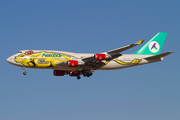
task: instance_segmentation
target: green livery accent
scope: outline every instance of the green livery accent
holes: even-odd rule
[[[149,55],[156,55],[160,54],[162,48],[167,35],[167,33],[159,33],[157,34],[149,41],[142,47],[137,51],[133,54]]]
[[[51,54],[45,54],[45,53],[41,56],[44,57],[61,57],[61,54],[55,54],[57,53]]]

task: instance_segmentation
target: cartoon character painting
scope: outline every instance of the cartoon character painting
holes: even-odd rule
[[[62,62],[66,61],[71,60],[74,58],[72,57],[64,54],[60,54],[48,52],[43,51],[45,52],[35,52],[35,53],[32,51],[28,51],[28,52],[18,55],[20,56],[15,57],[15,61],[18,63],[22,63],[24,66],[29,67],[57,67],[56,63],[58,62]]]

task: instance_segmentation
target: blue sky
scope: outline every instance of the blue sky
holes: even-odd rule
[[[125,1],[117,0],[93,0],[89,1],[73,0],[66,1],[58,0],[45,1],[29,0],[0,0],[0,44],[1,55],[0,84],[0,120],[48,120],[52,119],[71,120],[148,120],[157,120],[161,119],[166,120],[180,120],[180,97],[179,93],[180,89],[179,62],[179,50],[180,38],[179,31],[180,25],[179,6],[180,2],[176,0],[171,1],[157,0],[146,1],[142,0],[129,0]],[[32,49],[41,50],[55,50],[86,53],[98,53],[124,46],[136,42],[141,39],[150,40],[157,32],[167,32],[168,34],[161,52],[174,51],[174,53],[166,57],[164,61],[125,69],[110,71],[96,71],[92,77],[88,78],[83,78],[79,81],[74,77],[65,76],[63,77],[55,77],[52,70],[27,69],[28,74],[26,76],[22,75],[23,70],[6,62],[6,59],[20,50]],[[138,46],[124,52],[130,54],[137,50],[142,46]]]

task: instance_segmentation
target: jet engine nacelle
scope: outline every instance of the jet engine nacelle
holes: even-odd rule
[[[104,60],[111,59],[113,57],[111,55],[103,54],[95,54],[94,57],[95,60],[99,61]]]
[[[67,71],[61,70],[54,70],[53,72],[54,76],[63,76],[68,73],[65,72]]]
[[[67,62],[67,66],[72,67],[77,67],[81,65],[84,65],[84,62],[80,62],[77,60],[70,60]]]

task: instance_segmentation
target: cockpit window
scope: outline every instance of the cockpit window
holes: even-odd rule
[[[18,53],[22,53],[22,51],[18,51],[20,52],[16,52]]]

